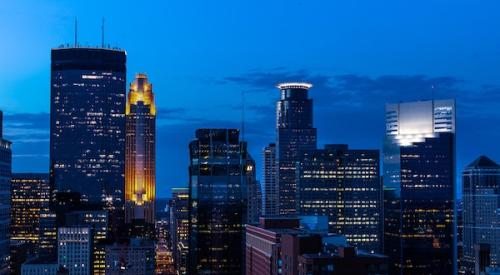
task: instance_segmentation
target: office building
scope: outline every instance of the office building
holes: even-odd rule
[[[313,128],[313,110],[312,99],[308,99],[308,91],[313,85],[306,83],[284,83],[277,86],[281,93],[280,99],[277,103],[277,120],[277,141],[276,145],[277,149],[278,171],[279,199],[279,214],[288,215],[296,213],[296,177],[295,173],[296,165],[302,151],[311,150],[316,149],[317,135],[316,128]]]
[[[386,256],[374,253],[367,253],[363,251],[359,251],[354,247],[340,247],[336,248],[332,251],[327,250],[317,253],[303,254],[298,257],[298,275],[340,275],[363,274],[372,274],[385,275],[389,274],[388,267],[388,260]]]
[[[154,229],[155,211],[155,183],[156,179],[155,168],[155,126],[156,110],[152,85],[145,74],[137,74],[135,81],[131,83],[126,106],[126,121],[125,176],[126,222],[130,224],[134,221],[147,224]]]
[[[114,243],[116,244],[106,246],[106,275],[134,275],[138,274],[147,275],[151,275],[155,274],[155,248],[153,240],[137,238],[132,238],[126,242],[120,243]]]
[[[299,232],[300,224],[300,218],[292,217],[261,217],[258,225],[246,225],[246,262],[246,275],[257,275],[264,274],[277,275],[282,273],[283,268],[283,264],[281,260],[281,239],[284,234],[289,233]]]
[[[235,129],[197,129],[196,134],[196,139],[190,143],[190,178],[189,189],[190,193],[189,214],[189,235],[188,274],[244,274],[244,225],[247,221],[245,216],[247,215],[247,198],[246,194],[249,179],[253,173],[254,167],[247,164],[253,161],[248,152],[246,142],[239,142],[239,131]]]
[[[263,149],[263,177],[264,181],[263,204],[263,214],[267,216],[271,216],[278,215],[279,203],[279,188],[277,176],[278,170],[278,163],[276,157],[276,151],[277,151],[275,143],[271,143]]]
[[[76,275],[90,275],[92,270],[91,266],[93,250],[92,249],[92,229],[88,227],[59,227],[57,236],[58,246],[58,264],[69,271],[69,274]]]
[[[7,269],[10,251],[9,250],[10,213],[10,200],[11,194],[10,185],[12,166],[12,143],[9,141],[3,138],[3,114],[0,110],[0,271]]]
[[[189,216],[188,212],[189,200],[189,188],[172,188],[172,198],[169,205],[170,207],[170,239],[173,257],[176,268],[179,274],[186,274],[187,254],[187,250],[189,226]]]
[[[392,274],[456,274],[456,246],[455,201],[456,186],[455,181],[455,100],[430,100],[386,105],[386,135],[384,143],[384,253],[390,257]]]
[[[486,156],[481,156],[466,167],[463,172],[463,176],[462,180],[463,186],[462,196],[463,200],[463,258],[461,262],[464,268],[465,274],[478,274],[485,271],[486,267],[497,268],[500,264],[500,166]]]
[[[19,243],[28,243],[34,249],[38,246],[40,238],[40,214],[49,210],[50,192],[49,175],[45,173],[13,173],[11,181],[11,233],[10,240]]]
[[[381,193],[382,189],[379,171],[379,150],[357,150],[349,149],[347,145],[326,145],[324,149],[305,151],[297,164],[297,210],[300,215],[327,215],[329,219],[329,232],[332,233],[345,235],[350,245],[368,251],[379,252],[381,244],[382,221],[380,213],[382,201]]]
[[[100,204],[107,209],[113,211],[111,224],[116,232],[119,224],[123,223],[124,185],[125,163],[125,106],[126,51],[104,48],[90,48],[77,47],[52,49],[51,60],[51,104],[50,127],[50,152],[51,180],[57,192],[76,192],[81,194],[81,199],[92,204]]]
[[[87,209],[85,210],[78,210],[65,213],[65,217],[64,226],[69,227],[82,227],[89,228],[91,232],[92,255],[91,260],[91,270],[92,274],[96,275],[100,274],[105,275],[105,246],[108,235],[108,224],[109,218],[107,210],[95,210]]]

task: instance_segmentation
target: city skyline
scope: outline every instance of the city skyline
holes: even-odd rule
[[[290,80],[311,82],[314,86],[310,94],[315,103],[314,124],[318,129],[318,147],[328,143],[349,143],[352,148],[382,149],[384,103],[432,98],[457,98],[458,122],[460,133],[457,137],[457,174],[478,155],[487,154],[494,160],[500,159],[500,150],[495,145],[500,133],[488,125],[498,125],[500,117],[495,111],[498,107],[497,57],[499,40],[487,36],[500,21],[491,15],[497,4],[489,3],[479,6],[448,2],[433,6],[433,12],[424,4],[418,6],[390,3],[385,10],[371,4],[329,4],[324,2],[308,5],[298,2],[268,4],[263,12],[254,4],[211,5],[201,3],[190,11],[183,4],[174,2],[169,6],[157,3],[158,11],[151,11],[154,21],[133,25],[112,10],[113,3],[107,3],[94,15],[84,15],[91,5],[52,2],[42,7],[32,2],[35,8],[29,9],[21,4],[13,6],[11,14],[19,15],[18,20],[2,10],[2,26],[7,24],[4,20],[14,23],[14,28],[0,30],[3,37],[14,37],[15,33],[23,33],[15,47],[3,45],[2,50],[13,54],[6,55],[0,73],[6,84],[4,98],[0,107],[5,113],[5,137],[13,142],[13,172],[48,172],[50,49],[73,41],[73,20],[77,16],[79,24],[79,40],[82,45],[99,45],[101,17],[105,17],[106,41],[127,51],[129,61],[126,84],[131,81],[134,73],[144,71],[154,79],[158,97],[158,153],[158,171],[158,197],[168,197],[172,186],[187,186],[188,144],[195,129],[203,127],[240,127],[241,91],[245,92],[245,138],[249,143],[249,149],[259,165],[263,146],[273,141],[274,103],[279,97],[274,84]],[[208,14],[217,9],[227,12],[234,26],[222,26],[223,21]],[[137,43],[132,31],[138,28],[157,34],[145,38],[147,43]],[[305,9],[300,15],[298,22],[280,22],[286,15]],[[373,28],[354,22],[357,16],[366,16],[375,22]],[[263,22],[251,27],[247,23],[253,12],[263,17]],[[282,49],[279,36],[290,37],[290,44]],[[222,42],[233,46],[224,53],[216,47]],[[399,27],[390,24],[410,15]],[[45,30],[35,34],[31,26],[42,26]],[[48,17],[32,16],[32,10],[36,10]],[[187,19],[176,16],[176,11],[183,11]],[[401,12],[383,21],[383,15]],[[438,11],[448,9],[454,11],[445,15]],[[375,6],[378,13],[370,14],[369,10]],[[357,15],[351,19],[341,13]],[[368,33],[377,29],[378,37]],[[428,14],[425,20],[415,15]],[[269,45],[256,44],[264,39]],[[479,130],[483,133],[480,137],[473,133]],[[297,42],[293,38],[308,37]],[[206,26],[201,25],[202,20],[210,23]],[[222,99],[217,104],[212,98]],[[479,146],[468,146],[473,141]],[[457,186],[462,182],[457,175]],[[242,15],[241,19],[230,14]],[[257,169],[260,178],[262,169]]]

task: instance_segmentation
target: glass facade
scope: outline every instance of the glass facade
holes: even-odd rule
[[[126,222],[130,223],[134,220],[139,220],[154,226],[155,204],[155,183],[156,179],[155,168],[155,139],[156,135],[155,130],[156,110],[152,85],[148,80],[146,74],[137,74],[135,80],[130,86],[126,108],[126,145],[125,154],[126,158],[125,171],[125,176]]]
[[[384,251],[391,259],[392,274],[453,274],[456,268],[455,192],[455,100],[433,100],[386,105],[386,135],[384,146]]]
[[[463,172],[463,191],[462,195],[463,201],[463,270],[465,274],[479,274],[485,271],[485,266],[480,266],[480,259],[475,255],[479,255],[478,247],[487,246],[489,262],[489,267],[500,267],[500,166],[485,156],[481,156],[476,160],[465,168]]]
[[[296,214],[296,174],[295,176],[296,163],[299,159],[301,151],[304,151],[316,149],[317,135],[316,128],[313,128],[313,109],[312,100],[308,98],[308,91],[313,85],[306,83],[284,83],[277,86],[281,92],[281,97],[277,104],[276,112],[277,144],[278,175],[279,195],[279,214],[288,215]]]
[[[9,241],[10,219],[10,204],[11,206],[10,198],[11,194],[10,185],[12,165],[12,145],[10,141],[6,140],[2,137],[3,132],[2,128],[3,124],[3,114],[0,110],[0,269],[7,267],[9,256]]]
[[[125,152],[125,97],[126,51],[100,48],[59,48],[52,50],[51,61],[51,112],[50,151],[51,181],[57,192],[75,192],[80,193],[83,200],[93,204],[100,204],[116,213],[123,212],[124,196]],[[123,222],[122,214],[112,214],[112,223],[114,228]]]
[[[381,245],[381,232],[382,228],[380,211],[381,207],[381,194],[382,190],[379,169],[379,150],[356,150],[348,149],[348,145],[326,145],[324,149],[311,150],[304,153],[297,165],[297,183],[298,191],[297,210],[301,215],[328,216],[328,232],[346,236],[349,244],[364,250],[378,252]]]
[[[244,226],[246,222],[247,190],[248,181],[254,177],[254,163],[247,151],[247,143],[239,141],[239,131],[235,129],[198,129],[196,133],[196,139],[190,143],[190,179],[189,190],[190,194],[189,211],[189,237],[188,274],[244,274]]]

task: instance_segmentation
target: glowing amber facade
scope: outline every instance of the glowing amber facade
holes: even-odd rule
[[[130,223],[134,220],[142,220],[147,223],[154,224],[155,181],[155,127],[156,109],[154,103],[154,96],[152,90],[152,86],[148,81],[146,74],[137,74],[135,81],[131,84],[126,106],[126,154],[125,176],[126,222]]]

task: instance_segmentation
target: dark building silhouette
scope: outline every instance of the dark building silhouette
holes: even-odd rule
[[[306,83],[284,83],[277,86],[280,90],[281,94],[280,100],[277,103],[277,126],[277,144],[278,175],[279,195],[279,213],[286,215],[296,213],[296,184],[295,165],[299,159],[301,151],[316,149],[317,135],[316,128],[313,128],[313,109],[312,100],[308,98],[308,91],[313,85]]]
[[[384,253],[390,257],[392,274],[456,274],[455,180],[455,100],[432,100],[386,105],[386,135],[384,147]]]
[[[277,151],[275,143],[271,143],[263,149],[263,177],[264,181],[263,188],[264,186],[263,199],[263,214],[270,216],[279,214],[279,189],[277,173],[278,173],[278,163],[276,157],[276,151]]]
[[[189,188],[172,188],[172,198],[169,204],[170,208],[170,239],[172,250],[173,258],[177,272],[180,274],[186,274],[187,266],[187,259],[189,236],[188,237],[189,229],[189,214],[188,210],[189,202]]]
[[[189,211],[189,237],[188,274],[244,274],[244,225],[247,221],[247,190],[249,180],[254,180],[254,162],[247,150],[247,143],[239,140],[239,131],[235,129],[197,129],[196,134],[196,139],[190,143],[190,179],[189,190],[190,194]]]
[[[0,272],[5,271],[8,267],[8,261],[10,252],[9,249],[10,214],[10,200],[11,194],[10,185],[12,166],[12,143],[9,141],[3,138],[3,114],[0,110]]]
[[[349,244],[367,251],[379,252],[382,238],[381,234],[382,224],[380,211],[382,202],[381,197],[382,188],[380,180],[379,165],[379,150],[357,150],[349,149],[347,145],[325,145],[324,149],[311,150],[304,153],[297,164],[297,210],[300,215],[327,215],[329,219],[329,232],[346,236]]]
[[[155,162],[156,131],[155,127],[156,115],[156,110],[152,85],[145,74],[137,74],[135,80],[130,86],[126,108],[126,145],[125,154],[126,158],[125,171],[125,185],[126,213],[125,217],[127,223],[139,222],[144,223],[153,228],[155,219],[155,189],[156,185]]]
[[[114,213],[110,215],[113,219],[111,224],[116,228],[123,220],[124,188],[125,158],[125,103],[126,53],[122,50],[99,48],[54,48],[51,53],[51,102],[50,147],[51,180],[57,192],[79,192],[83,201],[94,204],[100,204]]]
[[[500,266],[500,165],[485,156],[481,156],[466,167],[463,172],[462,177],[463,189],[462,193],[463,203],[463,257],[461,263],[463,267],[465,274],[478,274],[485,271],[485,268],[489,266],[493,268]]]

